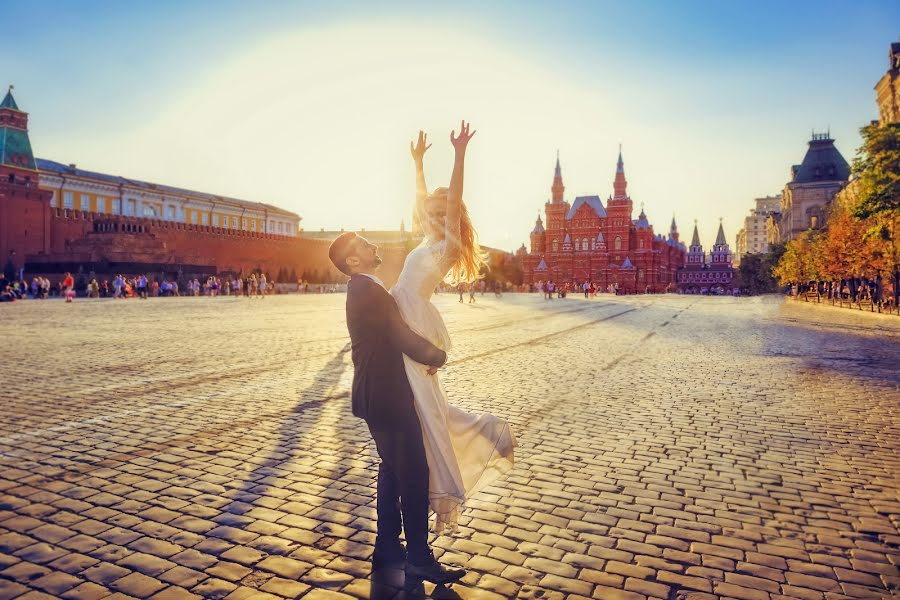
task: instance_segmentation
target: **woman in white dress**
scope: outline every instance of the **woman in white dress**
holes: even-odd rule
[[[425,234],[424,242],[408,255],[398,281],[391,290],[406,323],[415,331],[445,351],[450,351],[450,338],[440,313],[430,300],[436,287],[443,281],[454,284],[475,282],[485,263],[467,210],[462,198],[466,146],[475,132],[470,133],[468,124],[462,122],[459,136],[451,132],[451,141],[455,149],[455,160],[449,188],[438,188],[428,195],[423,168],[424,153],[430,146],[424,133],[420,131],[417,143],[410,145],[416,168],[417,189],[414,219],[420,224]],[[429,502],[436,516],[434,528],[437,533],[455,530],[460,507],[468,497],[493,482],[512,468],[515,439],[507,421],[492,415],[468,413],[448,403],[447,396],[436,373],[404,356],[406,371],[415,399],[415,406],[422,428],[429,473]]]

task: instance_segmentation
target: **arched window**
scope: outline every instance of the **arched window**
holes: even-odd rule
[[[558,241],[559,240],[556,239],[552,240],[552,250],[553,252],[557,252],[558,250]]]
[[[614,241],[614,246],[615,250],[621,250],[622,241],[620,236],[616,236],[616,237]]]
[[[643,249],[644,247],[644,240],[642,239],[640,240],[639,241],[639,248]]]
[[[588,251],[589,249],[589,242],[587,238],[584,238],[582,241],[582,248],[584,251]]]
[[[143,205],[142,210],[143,216],[148,217],[159,217],[156,207],[152,205]]]

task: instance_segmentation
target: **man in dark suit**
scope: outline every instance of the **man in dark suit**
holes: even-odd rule
[[[403,354],[435,371],[446,362],[446,353],[412,331],[403,320],[395,301],[374,273],[381,262],[376,246],[354,233],[344,233],[333,242],[328,255],[337,269],[350,276],[347,293],[346,316],[351,339],[354,374],[352,389],[352,411],[355,416],[365,419],[381,459],[378,475],[376,504],[377,516],[377,534],[373,558],[374,570],[406,560],[406,590],[423,595],[422,580],[443,584],[459,580],[466,571],[445,569],[435,559],[428,545],[428,488],[429,476],[421,428],[414,405],[414,399],[405,370]],[[408,555],[400,542],[401,522],[405,532]]]

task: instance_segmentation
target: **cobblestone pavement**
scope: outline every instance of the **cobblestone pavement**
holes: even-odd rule
[[[442,561],[470,569],[462,583],[428,591],[439,598],[762,599],[888,598],[900,588],[900,319],[756,298],[646,297],[544,300],[539,296],[479,297],[473,306],[446,294],[437,298],[456,344],[442,375],[452,401],[469,410],[494,412],[511,420],[519,441],[515,470],[469,502],[458,535],[433,540]],[[348,391],[352,373],[341,294],[259,300],[190,298],[141,301],[24,302],[0,307],[0,598],[302,598],[312,600],[394,597],[400,571],[370,579],[376,453],[363,423],[350,416]]]

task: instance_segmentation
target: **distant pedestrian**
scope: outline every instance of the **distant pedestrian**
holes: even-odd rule
[[[74,284],[74,280],[71,274],[67,272],[63,280],[62,285],[63,294],[67,303],[71,303],[75,295]]]

